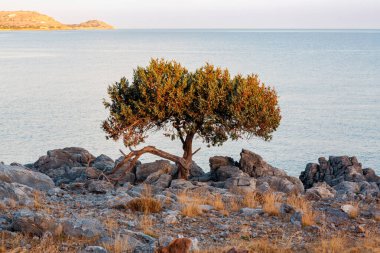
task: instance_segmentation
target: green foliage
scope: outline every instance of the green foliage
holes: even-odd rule
[[[228,70],[214,67],[213,65],[207,64],[191,73],[175,61],[169,61],[153,59],[147,67],[138,67],[134,72],[132,84],[125,78],[108,87],[108,92],[111,102],[104,101],[105,107],[109,110],[110,114],[107,120],[102,123],[108,138],[118,139],[122,137],[126,146],[134,146],[144,141],[149,131],[164,130],[164,134],[174,139],[179,137],[184,144],[187,136],[199,135],[205,143],[212,145],[221,145],[228,139],[250,138],[254,136],[260,137],[266,140],[270,140],[273,132],[279,125],[281,119],[277,96],[275,90],[262,84],[256,75],[250,75],[246,76],[238,75],[232,78]]]

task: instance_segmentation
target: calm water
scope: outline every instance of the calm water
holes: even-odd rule
[[[208,157],[215,155],[228,155],[237,159],[242,148],[246,148],[258,153],[275,166],[283,168],[293,175],[298,175],[308,162],[316,161],[318,157],[332,155],[356,155],[365,167],[372,167],[380,171],[380,31],[296,31],[202,30],[169,31],[161,30],[117,30],[113,31],[7,32],[0,33],[0,161],[26,163],[33,162],[50,149],[72,146],[85,147],[96,155],[103,153],[115,158],[119,156],[118,150],[122,145],[106,139],[100,127],[101,122],[107,115],[101,100],[106,97],[106,87],[123,76],[130,78],[136,65],[146,65],[151,57],[163,57],[179,61],[192,70],[206,62],[229,68],[232,73],[257,73],[265,83],[275,86],[280,97],[283,119],[281,125],[271,142],[266,143],[258,139],[227,143],[222,147],[209,149],[198,142],[195,147],[203,147],[194,160],[204,168],[208,170]],[[167,139],[160,134],[153,133],[147,143],[180,154],[180,144]],[[155,158],[145,156],[145,161]]]

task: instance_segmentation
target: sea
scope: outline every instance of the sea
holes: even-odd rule
[[[291,175],[298,176],[308,163],[317,161],[319,157],[347,155],[356,156],[365,168],[371,167],[380,173],[380,30],[126,30],[120,29],[107,31],[32,31],[0,32],[0,161],[7,163],[16,162],[24,164],[34,162],[49,150],[73,146],[86,148],[95,155],[105,154],[115,159],[121,155],[119,149],[128,152],[121,142],[106,139],[100,123],[108,117],[102,102],[107,96],[107,87],[122,77],[131,79],[136,66],[146,66],[152,58],[175,59],[191,71],[207,63],[229,69],[232,74],[258,74],[262,82],[275,88],[278,92],[282,118],[280,126],[269,143],[257,138],[248,140],[228,141],[222,147],[209,147],[198,138],[194,144],[194,149],[202,148],[193,158],[205,171],[209,170],[209,157],[219,155],[232,157],[238,161],[242,149],[247,149],[259,154],[269,163],[285,170]],[[182,154],[180,141],[172,141],[160,132],[151,132],[146,142],[138,146],[151,145],[175,154]],[[141,157],[142,162],[153,161],[160,158],[148,155]]]

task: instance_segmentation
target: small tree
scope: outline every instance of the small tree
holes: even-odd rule
[[[249,138],[256,136],[268,141],[272,138],[271,134],[279,125],[281,118],[276,91],[260,82],[257,75],[250,75],[246,76],[238,75],[232,78],[227,69],[216,68],[212,65],[207,64],[191,73],[175,61],[152,59],[150,63],[146,68],[138,67],[134,72],[132,85],[125,77],[107,88],[111,101],[103,103],[110,113],[109,117],[104,121],[102,126],[108,137],[117,140],[122,138],[126,147],[135,146],[145,140],[149,131],[163,130],[165,136],[181,140],[183,152],[182,157],[171,154],[150,145],[139,150],[133,150],[125,157],[124,161],[114,168],[113,173],[123,167],[129,170],[134,166],[140,156],[147,152],[172,161],[178,165],[180,178],[187,179],[192,162],[192,157],[198,150],[193,153],[193,139],[197,136],[209,145],[221,145],[229,139]],[[127,162],[129,166],[121,166]]]

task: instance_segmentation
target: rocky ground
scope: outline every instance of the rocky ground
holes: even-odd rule
[[[109,181],[107,175],[124,157],[114,160],[104,155],[94,156],[83,148],[66,148],[49,151],[33,164],[22,165],[15,163],[8,165],[0,164],[0,252],[152,252],[160,246],[167,246],[174,238],[183,237],[192,239],[192,252],[226,252],[232,248],[254,252],[380,252],[380,179],[372,169],[364,169],[355,157],[342,157],[319,158],[318,163],[309,163],[298,178],[288,176],[283,170],[270,166],[259,155],[243,149],[239,163],[228,157],[215,156],[210,158],[210,172],[206,173],[194,163],[189,181],[176,178],[178,171],[175,165],[163,160],[150,163],[138,164],[117,183]]]

